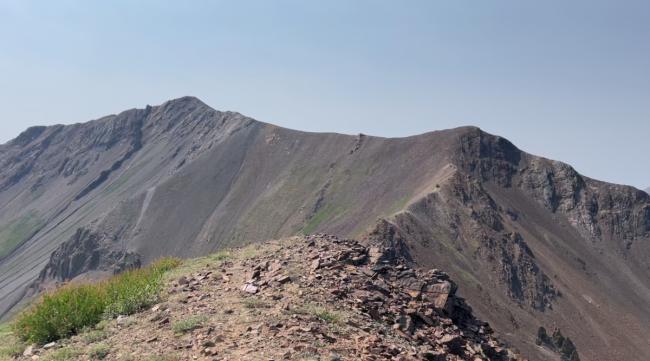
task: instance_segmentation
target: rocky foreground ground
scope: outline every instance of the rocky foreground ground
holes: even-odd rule
[[[357,242],[324,235],[316,235],[267,242],[187,262],[170,275],[163,302],[142,313],[101,323],[97,328],[44,348],[31,347],[26,350],[22,359],[60,360],[69,359],[148,360],[486,360],[521,360],[493,336],[489,325],[473,317],[470,307],[455,294],[456,286],[445,273],[435,270],[426,271],[409,268],[379,245],[365,246]]]

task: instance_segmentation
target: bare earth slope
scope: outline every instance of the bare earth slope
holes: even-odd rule
[[[604,183],[581,176],[568,165],[526,154],[506,140],[469,126],[404,138],[385,138],[299,132],[261,123],[236,113],[215,111],[196,99],[187,96],[156,107],[129,111],[80,125],[32,128],[0,148],[0,311],[4,315],[21,299],[53,283],[79,277],[97,277],[142,264],[163,255],[197,256],[230,246],[303,233],[326,232],[344,236],[357,236],[386,242],[419,266],[445,269],[460,285],[460,291],[479,315],[532,360],[554,359],[534,343],[538,326],[557,328],[574,340],[583,360],[643,360],[650,354],[650,195],[634,188]]]

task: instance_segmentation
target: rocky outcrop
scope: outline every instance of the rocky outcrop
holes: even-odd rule
[[[550,337],[544,327],[539,327],[536,342],[539,345],[549,348],[557,353],[561,356],[561,361],[579,361],[580,359],[576,348],[570,338],[564,337],[559,329],[556,329]]]
[[[649,210],[650,198],[647,194],[631,187],[604,183],[584,177],[567,164],[529,155],[521,151],[505,139],[488,134],[476,128],[467,132],[460,137],[455,158],[457,163],[462,170],[482,181],[495,183],[505,187],[515,187],[521,189],[550,211],[565,214],[584,236],[594,239],[599,239],[603,237],[625,239],[630,241],[642,237],[647,237],[650,230]]]
[[[499,277],[500,283],[506,286],[506,291],[509,297],[520,304],[525,304],[540,312],[553,307],[552,303],[558,294],[547,275],[543,273],[536,261],[533,253],[518,233],[511,233],[502,237],[501,239],[487,238],[482,241],[477,251],[477,255],[492,267],[492,272]]]
[[[631,241],[641,237],[646,237],[650,231],[650,197],[646,194],[631,187],[607,184],[586,178],[577,173],[572,167],[560,162],[532,158],[522,170],[518,186],[529,193],[545,207],[553,212],[558,212],[566,215],[571,223],[587,238],[597,240],[604,238],[626,240],[625,247],[629,248]]]
[[[505,360],[515,360],[515,355],[489,336],[492,332],[489,325],[475,318],[470,307],[456,294],[457,286],[445,273],[438,270],[420,270],[407,267],[408,260],[401,258],[390,244],[371,242],[368,248],[356,242],[325,235],[315,235],[306,238],[308,248],[304,252],[311,260],[311,272],[315,281],[312,286],[326,288],[335,299],[348,304],[366,314],[373,320],[388,325],[402,337],[419,345],[419,359],[434,360],[474,359]],[[387,359],[397,357],[401,352],[387,347],[377,353]],[[341,265],[352,265],[352,268],[342,269]]]
[[[41,272],[35,286],[36,287],[54,282],[65,282],[91,271],[99,271],[111,274],[116,274],[129,269],[141,267],[141,259],[137,253],[126,250],[119,243],[119,238],[110,238],[106,235],[88,229],[80,228],[70,240],[62,245],[53,253],[47,265]],[[122,236],[118,233],[117,237]]]

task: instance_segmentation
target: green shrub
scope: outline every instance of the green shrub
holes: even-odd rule
[[[105,294],[101,286],[97,285],[76,285],[72,286],[65,286],[47,294],[43,295],[42,299],[32,308],[19,316],[14,326],[15,334],[23,340],[42,344],[64,338],[76,333],[84,327],[98,323],[101,319],[106,305]]]
[[[181,264],[178,259],[164,258],[145,268],[128,271],[114,277],[107,281],[96,284],[78,285],[67,285],[46,294],[30,308],[19,315],[14,325],[15,334],[22,340],[42,344],[64,338],[80,332],[84,328],[98,324],[105,317],[114,317],[120,314],[131,314],[139,311],[157,302],[162,285],[162,275],[167,271]]]

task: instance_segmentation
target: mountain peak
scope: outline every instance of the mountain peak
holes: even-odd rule
[[[161,106],[177,105],[181,104],[185,105],[190,104],[195,105],[199,105],[208,107],[210,107],[198,98],[194,96],[182,96],[182,97],[171,99],[164,102]]]

